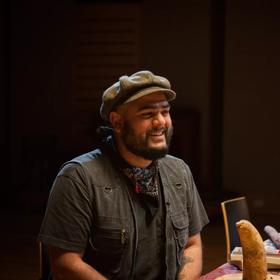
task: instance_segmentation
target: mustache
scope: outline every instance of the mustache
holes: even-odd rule
[[[162,132],[166,133],[168,130],[168,128],[164,127],[155,127],[157,128],[152,128],[147,131],[149,133],[155,133]]]

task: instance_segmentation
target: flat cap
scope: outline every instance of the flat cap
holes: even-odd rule
[[[117,108],[119,105],[133,101],[139,98],[149,94],[157,92],[164,92],[168,101],[175,100],[176,94],[171,88],[170,82],[165,78],[160,76],[154,75],[152,72],[145,70],[134,73],[134,74],[130,76],[121,76],[118,82],[115,83],[106,90],[104,92],[102,98],[102,103],[100,109],[100,113],[103,120],[108,121],[109,119],[109,113]]]

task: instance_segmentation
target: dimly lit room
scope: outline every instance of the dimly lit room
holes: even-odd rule
[[[41,266],[38,236],[45,213],[51,188],[63,163],[98,148],[99,141],[96,129],[105,123],[99,115],[103,92],[123,75],[130,75],[141,70],[148,70],[169,80],[177,99],[170,102],[170,110],[174,131],[169,150],[169,154],[182,159],[190,168],[196,187],[210,222],[202,229],[203,259],[202,276],[231,261],[228,257],[226,222],[221,203],[235,198],[245,198],[251,221],[264,241],[270,237],[265,230],[266,225],[277,229],[280,241],[279,201],[280,133],[279,129],[280,77],[280,2],[276,0],[212,0],[180,1],[138,0],[130,1],[80,0],[18,1],[12,0],[2,2],[1,49],[1,145],[3,149],[1,165],[2,176],[1,191],[2,244],[0,256],[1,266],[0,278],[4,280],[40,280]],[[278,271],[280,268],[280,251],[278,250]]]

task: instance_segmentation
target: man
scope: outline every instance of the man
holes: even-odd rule
[[[38,239],[48,245],[52,271],[55,279],[77,279],[81,280],[92,279],[168,279],[198,279],[202,268],[202,249],[200,233],[204,225],[208,223],[208,219],[198,194],[189,168],[183,161],[167,154],[172,134],[172,123],[170,115],[170,102],[177,95],[171,89],[169,81],[148,71],[141,71],[129,76],[123,76],[114,84],[104,92],[100,112],[105,122],[109,123],[111,131],[103,140],[100,148],[76,158],[64,164],[58,174],[51,191],[45,216]]]

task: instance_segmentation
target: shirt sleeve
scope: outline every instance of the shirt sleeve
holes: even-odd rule
[[[195,187],[194,192],[193,203],[191,209],[190,218],[190,222],[189,235],[191,236],[200,232],[205,225],[209,223],[209,220],[204,207],[202,203],[199,195],[196,188]]]
[[[191,236],[196,234],[200,232],[205,225],[209,223],[209,220],[199,194],[196,186],[191,172],[188,166],[186,165],[185,165],[187,173],[187,182],[189,186],[189,193],[188,197],[190,198],[189,213],[189,235]]]
[[[80,252],[85,251],[92,222],[92,211],[89,186],[85,183],[84,174],[82,168],[79,164],[73,164],[73,163],[65,166],[56,178],[52,187],[48,201],[45,216],[43,220],[38,238],[41,241],[49,245],[70,251]]]

